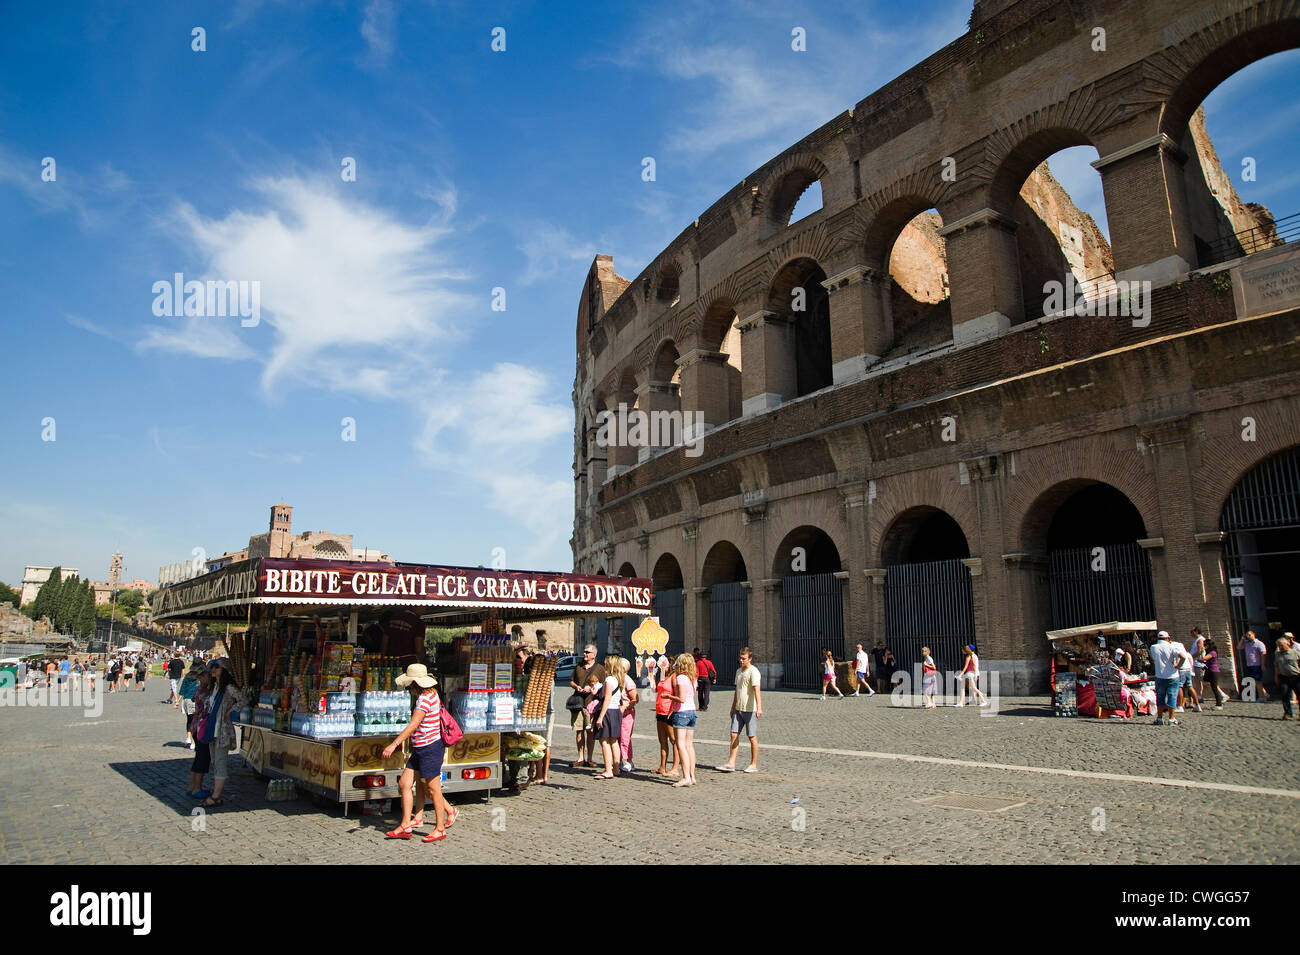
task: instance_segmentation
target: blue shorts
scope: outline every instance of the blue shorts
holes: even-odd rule
[[[413,748],[406,767],[413,770],[421,778],[427,780],[441,779],[441,772],[445,751],[445,744],[441,739],[425,746]]]
[[[697,719],[697,711],[681,711],[670,715],[670,725],[676,728],[695,728]]]
[[[1180,688],[1185,689],[1190,689],[1192,684],[1192,673],[1189,671],[1180,671]]]
[[[866,682],[867,678],[867,674],[866,671],[857,671],[856,675],[860,683],[861,682]]]
[[[1158,706],[1174,710],[1177,704],[1177,695],[1180,682],[1179,678],[1167,679],[1156,678],[1156,696]]]

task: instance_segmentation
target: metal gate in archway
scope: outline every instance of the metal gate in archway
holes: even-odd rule
[[[822,680],[822,650],[830,650],[838,657],[844,653],[843,620],[843,586],[834,573],[793,575],[783,578],[781,584],[781,661],[783,668],[782,685],[802,689],[820,689]]]
[[[669,637],[666,654],[671,659],[686,651],[685,616],[684,589],[666,589],[654,591],[652,602],[652,614],[657,616],[661,625],[668,631]]]
[[[710,615],[710,635],[709,656],[718,672],[718,685],[732,686],[739,651],[748,644],[749,589],[742,582],[712,584],[709,595]]]
[[[884,591],[886,640],[896,659],[898,669],[912,675],[922,660],[921,647],[928,647],[941,674],[960,672],[963,661],[962,646],[975,643],[972,585],[969,568],[959,559],[891,565],[887,569]]]
[[[1300,601],[1291,596],[1297,569],[1300,565],[1300,448],[1293,448],[1259,463],[1238,482],[1225,502],[1219,525],[1224,534],[1224,557],[1237,673],[1244,673],[1244,662],[1235,652],[1236,643],[1251,629],[1269,646],[1270,653],[1264,657],[1264,678],[1271,681],[1272,663],[1270,621],[1280,624],[1282,630],[1295,630],[1300,619]]]
[[[1135,542],[1058,550],[1049,553],[1049,573],[1053,630],[1114,621],[1143,621],[1156,619],[1149,554]]]

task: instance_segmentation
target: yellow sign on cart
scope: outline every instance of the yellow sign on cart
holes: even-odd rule
[[[367,738],[350,738],[342,740],[342,767],[345,772],[362,771],[392,771],[401,770],[406,764],[408,756],[399,749],[385,761],[382,750],[394,741],[395,736],[379,736]]]
[[[449,764],[479,763],[500,760],[500,733],[465,733],[461,739],[447,751],[445,761]]]

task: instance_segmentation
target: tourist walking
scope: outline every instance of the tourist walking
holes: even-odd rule
[[[1263,682],[1263,659],[1267,652],[1267,646],[1256,637],[1254,630],[1249,630],[1240,642],[1238,648],[1243,658],[1246,677],[1252,680],[1254,692],[1252,702],[1262,702],[1267,700],[1268,694]],[[1247,692],[1244,685],[1241,694],[1243,700],[1246,700]]]
[[[47,689],[51,688],[54,682],[54,676],[57,668],[56,665],[52,659],[48,659],[45,665],[46,687]]]
[[[835,665],[832,652],[828,650],[824,650],[823,666],[824,670],[821,700],[827,700],[827,688],[833,689],[840,700],[845,697],[839,689],[836,682]]]
[[[1179,676],[1179,688],[1175,712],[1184,712],[1186,708],[1191,708],[1200,713],[1201,709],[1199,698],[1193,686],[1194,664],[1194,653],[1184,648],[1184,660],[1180,667]]]
[[[1153,725],[1180,725],[1174,716],[1181,677],[1181,667],[1187,655],[1184,647],[1179,643],[1171,640],[1168,632],[1163,630],[1158,633],[1156,642],[1148,649],[1155,673],[1157,705],[1157,716]]]
[[[855,648],[855,668],[858,684],[858,688],[854,691],[853,696],[859,696],[862,688],[866,688],[868,696],[875,695],[875,691],[871,686],[869,681],[870,671],[870,657],[865,651],[862,643],[856,643]]]
[[[1209,685],[1214,695],[1216,703],[1215,709],[1223,709],[1223,705],[1228,699],[1227,693],[1220,688],[1219,683],[1221,668],[1217,646],[1213,638],[1206,637],[1202,640],[1199,658],[1203,665],[1203,675],[1204,683]]]
[[[411,755],[399,779],[402,807],[402,819],[397,828],[384,834],[390,839],[410,839],[414,829],[423,826],[426,795],[434,802],[435,830],[421,840],[427,843],[441,841],[447,837],[446,829],[455,822],[458,811],[447,804],[442,792],[441,779],[445,748],[441,730],[442,706],[436,689],[437,682],[422,664],[411,664],[394,682],[400,687],[409,687],[413,700],[412,719],[383,751],[384,758],[388,760],[407,739],[411,740]],[[414,790],[419,792],[419,811],[414,811]]]
[[[1283,720],[1293,720],[1291,697],[1294,692],[1300,705],[1300,648],[1296,647],[1294,635],[1287,631],[1277,642],[1274,663],[1276,683],[1283,707]]]
[[[872,653],[876,667],[875,670],[878,692],[889,693],[893,674],[896,669],[896,659],[891,651],[883,641],[878,639]]]
[[[74,662],[71,671],[71,691],[76,692],[79,688],[85,670],[79,657]]]
[[[936,698],[937,694],[938,674],[937,666],[931,656],[929,647],[922,647],[921,651],[922,661],[922,686],[923,708],[937,708]]]
[[[672,784],[675,788],[694,785],[696,781],[696,756],[694,746],[694,734],[697,721],[697,707],[695,695],[695,687],[697,676],[693,657],[686,652],[676,658],[673,670],[672,692],[666,695],[675,704],[670,719],[675,731],[675,741],[681,757],[682,778]]]
[[[65,656],[59,663],[58,668],[58,680],[59,688],[61,692],[69,687],[71,671],[71,660]]]
[[[621,657],[610,655],[604,659],[605,678],[600,693],[600,702],[594,722],[596,737],[600,742],[604,766],[603,772],[595,775],[595,779],[611,779],[618,775],[621,762],[619,758],[620,748],[623,692],[626,672],[622,665]]]
[[[211,751],[211,762],[213,777],[213,793],[202,804],[208,808],[223,805],[222,793],[229,774],[228,756],[236,747],[236,735],[231,713],[236,712],[248,702],[248,694],[236,683],[229,659],[221,656],[209,666],[214,683],[205,732]]]
[[[603,667],[596,662],[596,647],[589,644],[583,647],[582,662],[576,666],[570,684],[576,694],[580,695],[583,705],[571,713],[571,723],[575,732],[578,758],[572,765],[576,768],[596,768],[592,760],[595,743],[595,736],[591,713],[587,709],[592,693],[591,684],[601,685],[607,675]]]
[[[632,666],[626,658],[619,658],[623,674],[623,691],[620,722],[620,738],[621,772],[630,773],[636,770],[633,761],[632,736],[635,720],[635,712],[639,697],[639,692],[635,681],[628,672]]]
[[[179,686],[185,674],[185,665],[178,651],[167,664],[167,672],[170,690],[169,701],[175,710],[180,708]]]
[[[134,674],[134,662],[133,658],[124,655],[121,661],[121,666],[120,677],[121,683],[120,688],[125,692],[130,692],[130,684]]]
[[[751,760],[744,772],[753,773],[758,771],[757,763],[758,755],[757,724],[762,714],[760,681],[760,673],[752,663],[752,652],[748,646],[740,651],[738,659],[739,666],[734,677],[735,688],[730,713],[730,739],[728,760],[723,766],[717,767],[721,772],[735,772],[740,736],[742,732],[749,737]]]
[[[1189,647],[1189,652],[1192,658],[1193,666],[1193,686],[1198,702],[1203,702],[1205,677],[1204,664],[1201,656],[1206,638],[1199,627],[1192,627],[1190,633],[1191,641]]]
[[[979,659],[973,645],[966,645],[963,649],[964,659],[963,668],[960,674],[959,687],[959,699],[955,706],[964,706],[968,687],[973,699],[979,699],[978,705],[983,707],[988,705],[987,696],[978,688],[979,668]]]
[[[659,766],[652,774],[678,778],[680,774],[680,751],[676,745],[676,731],[671,720],[674,704],[671,697],[674,687],[675,675],[671,671],[666,657],[660,657],[664,665],[658,669],[659,677],[656,687],[655,719],[661,757]],[[669,753],[673,756],[671,770],[666,769]]]
[[[145,691],[149,664],[143,654],[136,659],[135,672],[138,688],[141,692]]]

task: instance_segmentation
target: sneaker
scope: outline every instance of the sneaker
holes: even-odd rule
[[[1158,716],[1154,721],[1153,725],[1164,725],[1164,719]]]
[[[859,691],[855,691],[852,695],[853,697],[857,697],[860,695]]]
[[[966,705],[965,702],[959,702],[953,705],[956,707],[963,707]]]
[[[981,701],[980,700],[979,706],[982,707],[986,707],[989,705],[989,701],[986,699]]]
[[[1169,721],[1169,725],[1183,725],[1177,719],[1171,718]]]
[[[188,744],[188,748],[191,750],[195,750],[196,746],[194,741],[190,741]]]
[[[747,773],[757,773],[758,771],[757,766],[751,764],[742,772]]]
[[[200,789],[192,794],[192,798],[202,801],[208,798],[212,793],[208,790]]]
[[[1179,706],[1177,707],[1176,707],[1174,712],[1178,713],[1182,713],[1185,711],[1183,706]]]
[[[1194,705],[1194,710],[1197,712],[1203,712],[1201,704],[1198,703]]]

